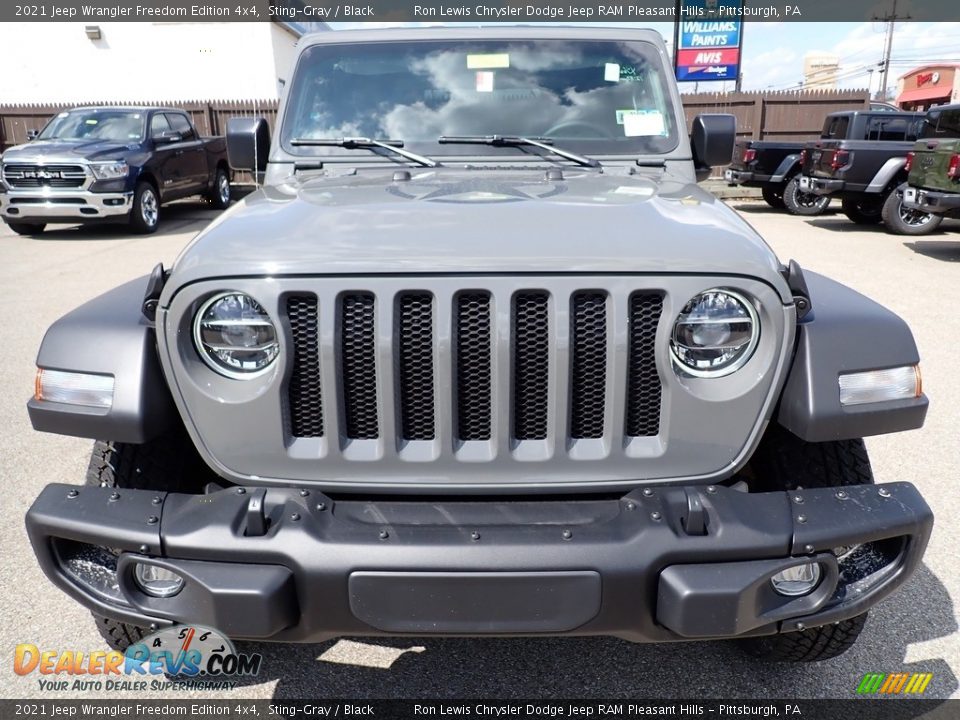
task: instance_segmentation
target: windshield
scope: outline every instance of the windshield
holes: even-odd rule
[[[69,140],[103,140],[119,142],[139,141],[143,138],[145,115],[142,111],[126,110],[96,110],[76,110],[60,113],[50,121],[39,135],[37,139],[50,140],[54,139]]]
[[[409,148],[431,155],[518,155],[517,151],[502,147],[438,144],[440,136],[510,135],[549,138],[559,146],[587,154],[625,155],[660,154],[671,151],[678,144],[678,131],[662,62],[654,45],[645,42],[522,40],[468,41],[461,40],[317,45],[303,53],[290,89],[281,136],[283,147],[294,155],[325,155],[343,153],[338,148],[294,146],[292,140],[353,137],[400,140]]]

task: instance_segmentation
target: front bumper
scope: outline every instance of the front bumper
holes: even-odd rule
[[[846,185],[845,180],[819,178],[805,175],[800,177],[799,184],[801,191],[820,195],[831,195],[843,191]]]
[[[954,193],[927,190],[913,187],[909,187],[904,190],[902,204],[909,209],[938,214],[943,214],[960,208],[960,192]]]
[[[54,583],[95,612],[139,625],[185,622],[211,625],[233,637],[316,643],[340,635],[418,634],[473,635],[571,634],[616,636],[639,642],[768,634],[829,623],[860,614],[903,583],[919,564],[932,528],[932,512],[912,484],[895,484],[749,494],[720,487],[660,487],[637,490],[618,499],[456,502],[336,500],[316,492],[279,488],[235,488],[201,496],[52,484],[43,490],[26,515],[27,530],[42,568]],[[133,581],[133,565],[142,560],[173,569],[187,580],[173,598],[149,598]],[[823,579],[810,595],[791,598],[774,594],[768,578],[784,569],[807,561],[820,563]],[[856,544],[873,554],[865,561],[839,566],[832,549]],[[122,551],[113,569],[92,546],[103,546]]]
[[[132,192],[96,193],[80,188],[51,191],[37,190],[6,190],[0,193],[0,217],[9,222],[29,222],[39,220],[45,222],[71,222],[121,218],[131,211]]]

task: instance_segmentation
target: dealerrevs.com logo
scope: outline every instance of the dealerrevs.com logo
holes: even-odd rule
[[[219,690],[236,688],[238,677],[250,677],[259,674],[262,658],[260,654],[238,653],[230,639],[215,629],[192,625],[176,625],[159,631],[130,646],[125,652],[96,650],[87,652],[74,650],[48,650],[29,643],[18,644],[14,657],[14,672],[20,676],[40,675],[37,680],[41,690],[58,691],[70,690],[83,691],[131,691],[181,689]]]

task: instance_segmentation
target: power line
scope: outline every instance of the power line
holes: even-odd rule
[[[897,8],[898,0],[893,0],[892,9],[891,13],[884,17],[875,17],[874,20],[881,20],[887,22],[887,31],[884,54],[882,62],[881,99],[886,99],[888,83],[889,69],[892,50],[895,24],[898,19],[910,19],[910,15],[897,15]]]

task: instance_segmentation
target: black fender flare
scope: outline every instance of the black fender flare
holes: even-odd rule
[[[800,153],[795,153],[787,156],[783,159],[771,177],[769,182],[776,183],[781,183],[786,182],[789,176],[793,174],[793,170],[799,165],[800,159]]]
[[[37,368],[114,376],[113,406],[106,410],[33,399],[28,402],[28,411],[34,429],[58,434],[131,443],[143,443],[162,434],[180,422],[159,362],[154,325],[141,313],[149,278],[145,276],[120,286],[86,303],[57,320],[46,332],[37,357]]]
[[[917,365],[920,359],[912,333],[904,320],[891,311],[848,287],[816,273],[803,271],[813,309],[798,323],[796,353],[780,399],[777,421],[800,438],[813,442],[858,438],[915,429],[923,425],[929,401],[923,394],[915,398],[845,407],[840,404],[838,375],[845,373]]]

